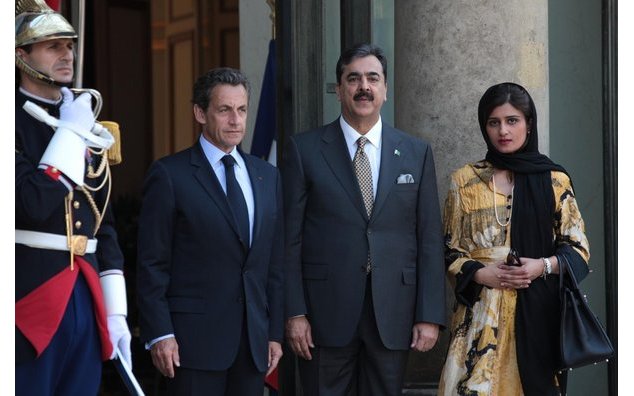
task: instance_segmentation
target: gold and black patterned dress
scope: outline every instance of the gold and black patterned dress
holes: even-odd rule
[[[439,395],[499,395],[510,396],[523,394],[517,363],[515,344],[515,308],[517,295],[516,290],[481,288],[472,306],[456,301],[451,326],[451,339],[448,354],[440,380]],[[511,245],[509,224],[505,227],[500,226],[496,220],[493,203],[494,197],[492,186],[493,167],[485,160],[474,164],[467,165],[453,173],[444,211],[444,225],[449,281],[456,286],[456,276],[461,274],[465,263],[477,261],[485,265],[497,263],[504,260]],[[553,226],[556,244],[569,243],[587,263],[589,258],[589,248],[584,226],[568,176],[562,172],[552,171],[552,183],[556,204]],[[506,213],[507,197],[498,191],[495,200],[500,218]]]

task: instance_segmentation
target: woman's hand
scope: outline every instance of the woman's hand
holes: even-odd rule
[[[521,289],[529,287],[532,281],[542,275],[544,267],[542,260],[523,257],[520,257],[521,266],[508,266],[503,262],[499,262],[492,265],[485,266],[477,271],[474,276],[474,281],[480,284],[493,288]]]
[[[535,259],[534,258],[520,257],[520,266],[509,266],[502,263],[498,266],[502,271],[500,275],[500,283],[504,288],[519,289],[529,287],[533,280],[541,276],[544,270],[544,265],[541,258]]]
[[[502,261],[479,269],[475,272],[473,280],[477,283],[491,288],[506,288],[502,284],[502,276],[504,271],[501,267]]]

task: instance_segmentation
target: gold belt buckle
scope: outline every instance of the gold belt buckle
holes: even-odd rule
[[[76,255],[83,256],[86,252],[88,239],[87,236],[81,235],[73,235],[71,238],[71,247],[70,247],[73,254]]]

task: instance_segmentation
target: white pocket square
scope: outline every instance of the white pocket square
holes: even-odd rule
[[[413,176],[410,174],[403,174],[399,175],[396,181],[396,184],[411,184],[415,182]]]

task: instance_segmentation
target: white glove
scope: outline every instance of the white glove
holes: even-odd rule
[[[85,164],[85,155],[87,147],[84,139],[67,128],[58,128],[48,145],[40,161],[40,165],[52,166],[56,168],[77,185],[81,186],[84,184]]]
[[[108,130],[96,122],[91,106],[91,97],[89,93],[84,93],[75,99],[73,94],[68,88],[62,87],[63,102],[60,108],[60,119],[58,120],[51,116],[43,109],[28,100],[22,108],[36,119],[57,129],[39,163],[57,168],[72,181],[77,185],[84,185],[86,147],[91,147],[107,149],[111,147],[114,142],[114,138]]]
[[[95,122],[95,117],[92,110],[91,103],[92,99],[90,93],[83,93],[75,99],[71,90],[62,86],[61,91],[63,98],[63,102],[60,108],[60,127],[64,126],[74,131],[81,132],[86,132],[91,131]]]
[[[114,358],[116,354],[117,347],[121,353],[121,355],[131,369],[132,365],[130,344],[131,342],[131,335],[124,315],[116,314],[107,316],[107,322],[109,334],[109,337],[113,347],[113,354],[110,359]]]
[[[100,283],[102,288],[107,317],[109,337],[113,347],[113,353],[110,359],[114,359],[117,347],[130,368],[132,367],[131,354],[130,349],[131,335],[126,321],[127,309],[125,278],[120,270],[105,271],[100,273]]]

